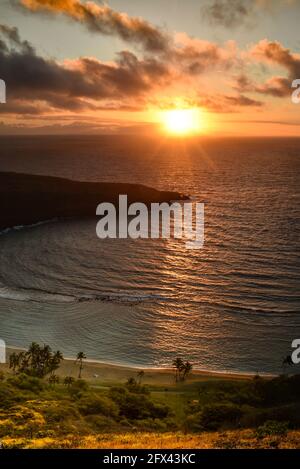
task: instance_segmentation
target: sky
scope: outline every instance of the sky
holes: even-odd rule
[[[139,133],[154,133],[167,131],[175,117],[177,128],[190,110],[197,112],[196,133],[215,136],[298,136],[300,128],[300,105],[292,102],[292,81],[300,78],[300,37],[298,33],[300,16],[300,0],[151,0],[112,0],[108,2],[77,0],[0,0],[0,78],[6,82],[7,103],[0,105],[0,134]]]

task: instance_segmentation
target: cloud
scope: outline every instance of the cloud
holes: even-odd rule
[[[257,60],[271,64],[276,64],[281,66],[287,69],[290,75],[291,79],[298,78],[300,75],[300,54],[292,53],[290,49],[286,48],[281,44],[277,41],[268,41],[267,39],[263,39],[251,49],[250,54]]]
[[[48,14],[63,14],[69,18],[84,25],[89,31],[106,35],[115,35],[128,42],[140,45],[146,50],[152,52],[158,52],[165,51],[168,47],[169,38],[167,34],[143,19],[138,17],[131,17],[125,13],[116,11],[107,5],[98,5],[91,1],[85,3],[79,0],[19,0],[22,7],[34,12],[40,12]]]
[[[261,101],[256,100],[245,96],[245,95],[239,93],[235,95],[218,94],[210,96],[200,96],[196,102],[197,106],[202,107],[213,112],[218,113],[231,113],[239,111],[241,108],[250,107],[258,108],[263,106],[265,104]]]
[[[165,56],[147,53],[144,58],[139,58],[131,51],[122,51],[117,54],[115,62],[104,62],[92,57],[83,57],[73,60],[61,62],[39,56],[33,46],[26,41],[22,41],[16,28],[0,25],[0,75],[8,85],[8,102],[5,107],[0,107],[0,113],[15,113],[19,107],[20,112],[36,114],[58,110],[79,111],[89,110],[94,111],[106,109],[143,110],[153,101],[155,93],[165,94],[167,89],[180,84],[185,85],[190,78],[194,81],[196,76],[217,68],[230,68],[236,63],[236,46],[231,42],[222,47],[210,42],[191,38],[184,34],[176,36],[169,54]]]
[[[250,107],[248,106],[255,107],[260,107],[264,104],[261,101],[255,100],[241,94],[237,96],[225,96],[226,101],[232,105],[236,106],[240,106],[244,107],[245,106]]]
[[[91,1],[85,3],[79,0],[20,0],[22,7],[33,12],[38,12],[50,15],[62,13],[74,21],[82,23],[92,32],[119,36],[125,41],[136,46],[140,46],[148,55],[159,55],[161,61],[173,64],[184,73],[195,75],[200,74],[210,68],[224,66],[229,67],[233,62],[233,57],[236,52],[232,40],[223,48],[212,42],[192,38],[183,32],[173,37],[164,31],[141,18],[131,17],[125,13],[118,12],[105,5],[100,6]]]
[[[215,0],[203,6],[202,11],[204,18],[208,20],[212,24],[220,25],[229,28],[238,26],[248,20],[253,13],[252,9],[255,3],[251,0]]]
[[[265,95],[267,95],[279,98],[283,98],[291,95],[291,81],[289,78],[278,76],[273,76],[268,79],[263,83],[257,83],[249,78],[243,74],[236,78],[236,82],[232,84],[233,88],[239,92],[253,92]]]
[[[297,6],[297,0],[210,0],[202,6],[202,11],[203,17],[211,24],[221,26],[227,28],[235,28],[239,26],[253,26],[262,13],[262,9],[269,13],[281,7]]]
[[[238,52],[235,41],[227,41],[223,47],[213,42],[196,38],[192,38],[185,33],[177,33],[174,39],[173,47],[170,50],[168,54],[168,60],[172,61],[182,68],[183,71],[192,76],[200,75],[208,71],[216,68],[221,69],[228,69],[236,65]]]
[[[207,71],[218,67],[228,69],[236,63],[237,48],[234,41],[229,41],[222,47],[212,42],[193,38],[184,33],[178,33],[173,37],[165,31],[151,24],[142,18],[132,17],[124,13],[116,11],[107,5],[98,5],[93,1],[84,2],[80,0],[16,0],[22,8],[30,11],[49,15],[62,14],[74,21],[79,22],[95,33],[119,36],[125,41],[139,47],[149,56],[158,56],[161,63],[166,63],[168,67],[172,66],[179,73],[193,76],[200,75]]]
[[[207,94],[199,91],[196,97],[190,98],[185,98],[181,104],[181,107],[186,108],[191,108],[198,107],[219,114],[239,112],[244,108],[248,107],[257,108],[264,106],[264,102],[247,97],[241,93],[237,93],[230,95],[228,94],[217,92]],[[176,107],[176,100],[170,100],[170,99],[159,106],[159,102],[154,105],[163,109],[168,109]]]
[[[291,85],[293,80],[300,77],[300,54],[292,53],[290,49],[284,47],[283,45],[276,41],[270,41],[263,39],[250,50],[250,56],[256,61],[271,65],[275,65],[283,67],[287,72],[287,77],[277,76],[273,76],[267,80],[264,84],[256,85],[252,85],[253,90],[259,93],[269,95],[276,97],[285,97],[291,95]]]
[[[46,59],[38,55],[32,46],[25,41],[20,40],[17,30],[1,25],[0,30],[0,59],[0,76],[8,85],[8,103],[0,108],[0,112],[7,113],[16,111],[19,105],[19,112],[33,112],[44,111],[46,103],[49,111],[56,109],[61,109],[73,111],[89,109],[94,111],[103,108],[123,109],[136,108],[145,106],[144,100],[148,94],[156,89],[167,85],[173,75],[166,65],[153,58],[138,59],[133,53],[126,51],[118,53],[115,63],[105,63],[93,58],[85,57],[75,60],[60,63],[50,59]],[[13,47],[8,43],[13,42]]]
[[[37,116],[61,115],[65,113],[81,113],[111,110],[140,111],[152,107],[163,109],[176,106],[174,96],[183,96],[181,105],[190,107],[197,106],[218,113],[240,112],[243,108],[260,108],[265,104],[260,100],[246,94],[253,93],[278,97],[290,95],[290,78],[299,71],[300,56],[285,48],[280,43],[262,40],[247,52],[238,51],[235,43],[231,40],[222,47],[214,43],[190,37],[183,33],[174,36],[168,55],[147,53],[141,59],[128,50],[117,53],[114,62],[103,62],[93,57],[82,57],[61,62],[40,56],[32,45],[20,38],[18,30],[4,25],[0,25],[0,76],[9,84],[7,105],[0,107],[0,113],[17,116],[29,116],[33,119]],[[243,64],[242,60],[243,53],[247,64],[250,57],[253,62],[263,63],[285,67],[289,77],[272,76],[263,83],[255,83],[245,72],[235,77],[235,81],[231,83],[220,74],[210,84],[211,71],[239,70]],[[231,95],[228,86],[236,92]],[[224,85],[224,93],[219,91]],[[204,93],[198,93],[201,88]]]
[[[242,123],[255,124],[269,124],[287,126],[300,126],[300,120],[297,121],[293,120],[285,120],[287,121],[279,120],[255,120],[251,119],[253,120],[243,120]],[[229,123],[239,124],[241,123],[240,119],[239,121],[235,120],[230,120],[232,121],[226,121]]]
[[[29,53],[33,53],[33,49],[29,42],[27,41],[22,41],[19,35],[18,29],[15,27],[11,27],[4,24],[0,24],[0,35],[4,36],[7,39],[11,45],[15,46],[25,52]],[[5,42],[1,41],[0,44],[0,49],[5,49],[8,51],[9,49]]]
[[[291,95],[291,82],[288,78],[280,77],[274,77],[276,76],[272,77],[263,84],[261,85],[257,85],[254,90],[258,93],[259,93],[272,96],[281,98],[286,97]]]
[[[98,122],[94,119],[87,122],[83,120],[78,120],[74,119],[73,122],[67,123],[58,123],[43,125],[24,125],[24,123],[20,124],[9,124],[0,121],[0,135],[70,135],[76,135],[80,134],[89,135],[109,134],[113,135],[120,134],[126,135],[131,134],[148,134],[152,135],[154,131],[158,131],[158,124],[154,123],[147,123],[143,122],[130,124],[114,121],[102,122]]]

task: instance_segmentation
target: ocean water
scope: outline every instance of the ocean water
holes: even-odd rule
[[[300,337],[299,215],[300,211],[300,139],[152,139],[144,137],[1,137],[0,142],[0,170],[60,176],[79,180],[142,183],[159,189],[180,191],[205,204],[205,242],[203,250],[188,250],[181,240],[99,240],[96,236],[96,221],[92,219],[56,221],[6,232],[0,235],[0,337],[10,345],[26,346],[32,341],[44,342],[72,357],[82,349],[90,359],[139,366],[169,366],[177,354],[192,361],[196,368],[220,371],[282,373],[281,361],[291,350],[291,340]]]

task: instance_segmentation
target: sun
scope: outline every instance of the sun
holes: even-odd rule
[[[162,111],[161,115],[161,119],[166,131],[171,134],[178,135],[186,135],[198,133],[201,129],[201,118],[200,114],[199,109],[173,109],[175,110]]]

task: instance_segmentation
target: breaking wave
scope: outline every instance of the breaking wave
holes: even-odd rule
[[[147,294],[134,293],[130,294],[121,292],[119,293],[103,292],[95,294],[82,294],[76,295],[55,293],[53,292],[37,289],[27,288],[19,288],[7,286],[0,283],[0,298],[18,301],[24,301],[52,303],[71,303],[95,301],[103,301],[125,303],[138,303],[145,302],[166,301],[169,299],[161,295],[151,293]]]

